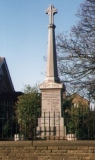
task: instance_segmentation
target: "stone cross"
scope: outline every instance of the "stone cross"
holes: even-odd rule
[[[46,14],[49,14],[50,18],[49,19],[49,24],[54,24],[54,19],[53,15],[57,13],[56,7],[55,9],[53,5],[50,5],[48,9],[46,10]]]

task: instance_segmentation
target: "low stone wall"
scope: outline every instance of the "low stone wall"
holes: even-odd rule
[[[95,160],[95,141],[32,141],[0,141],[0,160]]]

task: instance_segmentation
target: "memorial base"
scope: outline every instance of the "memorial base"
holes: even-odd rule
[[[63,110],[62,106],[63,102],[63,87],[64,87],[62,83],[51,82],[47,82],[40,85],[40,89],[42,94],[42,105],[41,114],[41,118],[38,118],[38,126],[36,130],[37,131],[36,134],[37,137],[46,138],[47,140],[48,136],[50,140],[53,136],[56,140],[56,138],[62,137],[63,140],[66,136],[66,127],[64,125]]]
[[[60,127],[54,126],[56,127],[50,127],[46,126],[48,127],[37,127],[36,136],[36,137],[44,139],[65,139],[66,135],[66,127],[64,126],[63,128],[62,126]]]
[[[66,127],[64,125],[64,118],[62,117],[57,116],[59,117],[42,117],[38,119],[38,126],[36,130],[36,137],[38,137],[44,139],[65,139],[66,135]]]

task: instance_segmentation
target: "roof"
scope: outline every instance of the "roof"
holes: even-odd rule
[[[0,66],[1,66],[4,60],[4,57],[0,57]]]
[[[7,82],[8,80],[8,84],[10,87],[10,89],[13,93],[15,91],[14,88],[11,78],[8,67],[6,61],[5,57],[0,57],[0,68],[2,68],[4,73],[6,76]]]
[[[73,104],[74,103],[79,103],[87,105],[89,104],[89,101],[80,95],[76,93],[73,94],[69,96],[68,95],[66,99],[69,100],[71,100]]]

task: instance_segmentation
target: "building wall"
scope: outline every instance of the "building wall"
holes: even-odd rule
[[[89,104],[89,101],[78,94],[73,94],[73,95],[66,97],[65,101],[70,101],[72,106],[72,103],[74,107],[79,107],[80,105],[88,108]],[[67,105],[67,107],[68,107],[68,106]]]
[[[95,141],[1,141],[0,144],[0,160],[95,160]]]
[[[75,95],[75,96],[72,101],[73,104],[80,104],[86,106],[87,106],[89,105],[89,101],[79,95]]]

